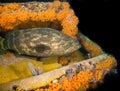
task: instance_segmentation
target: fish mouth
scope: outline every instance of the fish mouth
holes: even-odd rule
[[[75,44],[77,49],[81,48],[81,45],[79,41],[75,41],[77,42]]]
[[[75,42],[71,43],[71,46],[66,49],[65,48],[65,53],[69,54],[75,51],[76,51],[81,48],[81,46],[79,42],[77,41],[73,41]]]
[[[73,50],[77,50],[81,48],[81,45],[79,41],[75,40],[74,41],[73,46]]]

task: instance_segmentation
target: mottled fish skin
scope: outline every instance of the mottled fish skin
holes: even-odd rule
[[[5,35],[5,38],[3,43],[4,47],[4,49],[12,50],[18,53],[19,54],[23,54],[33,56],[41,57],[56,56],[60,56],[68,54],[73,52],[79,49],[81,46],[77,40],[73,39],[65,34],[61,32],[54,29],[48,28],[31,28],[29,29],[18,30],[12,31],[10,32]]]

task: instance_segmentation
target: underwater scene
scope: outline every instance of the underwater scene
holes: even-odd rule
[[[117,62],[115,57],[113,55],[106,52],[96,43],[88,37],[82,33],[78,26],[80,20],[79,19],[72,8],[69,0],[42,0],[40,1],[18,2],[0,3],[0,91],[89,91],[92,87],[92,89],[96,88],[98,84],[102,84],[106,75],[111,73],[115,73],[114,69],[115,70],[117,66]]]

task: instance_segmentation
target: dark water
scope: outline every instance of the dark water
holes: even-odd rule
[[[104,51],[113,55],[118,61],[118,65],[117,70],[118,68],[118,74],[115,75],[111,74],[105,77],[104,83],[98,86],[98,88],[93,90],[88,90],[91,91],[120,91],[120,86],[119,88],[120,81],[120,77],[119,72],[120,66],[119,62],[120,58],[120,45],[119,43],[120,33],[118,33],[117,25],[119,25],[116,23],[118,19],[117,18],[117,12],[115,12],[117,8],[117,4],[115,8],[114,5],[115,5],[113,0],[105,0],[102,2],[95,2],[90,0],[89,2],[86,0],[68,0],[71,5],[71,6],[74,10],[80,21],[78,26],[80,30],[83,34],[87,36],[93,41],[94,41],[103,48]],[[17,2],[22,2],[33,1],[35,0],[0,0],[0,2],[12,2],[16,1]],[[37,0],[40,1],[54,1],[52,0]]]
[[[118,74],[116,75],[111,74],[105,77],[104,83],[100,85],[99,85],[97,89],[91,90],[89,91],[120,91],[120,85],[119,87],[120,81],[120,77],[119,73],[120,65],[120,43],[119,45],[120,33],[118,32],[117,25],[119,25],[115,22],[118,20],[117,14],[118,15],[116,11],[117,10],[117,6],[115,2],[112,1],[114,0],[104,0],[104,2],[95,2],[90,0],[90,2],[86,2],[86,0],[72,0],[71,3],[72,6],[76,14],[79,18],[80,22],[78,26],[82,33],[87,36],[92,40],[94,41],[102,47],[104,51],[111,54],[117,59],[118,63],[118,68],[117,66],[118,72]]]

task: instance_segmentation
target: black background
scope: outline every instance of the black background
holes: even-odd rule
[[[120,91],[120,77],[119,72],[120,66],[119,62],[120,58],[120,46],[119,42],[120,36],[119,29],[117,25],[118,25],[118,15],[117,10],[118,8],[116,3],[118,2],[113,2],[113,0],[105,0],[102,2],[91,1],[91,0],[89,2],[86,0],[72,0],[71,2],[71,6],[72,6],[76,14],[79,18],[79,24],[78,26],[80,30],[84,35],[88,36],[91,40],[95,42],[102,47],[103,50],[108,53],[113,55],[117,60],[118,64],[117,69],[118,69],[118,73],[115,75],[111,74],[106,76],[104,80],[103,84],[99,85],[96,89],[89,91]]]
[[[119,64],[120,56],[119,58],[120,52],[120,46],[119,41],[120,35],[118,27],[117,27],[119,22],[117,17],[119,12],[117,10],[118,8],[116,4],[114,4],[118,2],[113,2],[113,0],[105,0],[101,2],[97,2],[97,0],[93,1],[89,0],[90,1],[84,0],[68,0],[71,5],[71,6],[75,12],[79,19],[79,23],[78,25],[79,29],[84,35],[88,36],[91,40],[95,42],[102,47],[103,50],[108,53],[113,55],[117,60],[118,64],[117,68],[118,70],[118,74],[114,75],[107,75],[104,80],[103,84],[99,85],[96,89],[89,91],[120,91],[120,86],[119,88],[120,80],[119,70],[120,68]],[[31,1],[29,0],[1,0],[1,2],[12,2],[16,1],[20,2],[25,1]],[[43,0],[37,0],[40,1],[45,1]],[[45,0],[48,1],[53,1],[51,0]]]

